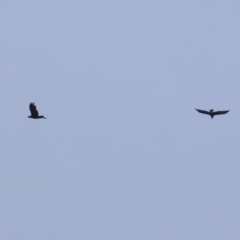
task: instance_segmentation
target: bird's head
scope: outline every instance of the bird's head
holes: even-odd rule
[[[213,112],[214,110],[215,109],[210,109],[210,112]]]

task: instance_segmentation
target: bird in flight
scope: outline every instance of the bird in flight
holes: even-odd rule
[[[200,113],[210,115],[212,119],[215,115],[220,115],[228,113],[230,110],[222,111],[215,111],[214,113],[214,109],[210,109],[210,111],[201,110],[199,109],[195,109]]]
[[[40,117],[37,109],[34,103],[30,103],[29,107],[31,114],[31,115],[27,117],[29,118],[38,119],[42,118],[47,119],[45,117],[41,115]]]

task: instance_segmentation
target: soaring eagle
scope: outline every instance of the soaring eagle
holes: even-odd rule
[[[228,113],[230,110],[220,111],[215,111],[214,113],[214,109],[210,109],[209,113],[208,111],[196,109],[199,113],[210,115],[212,119],[215,115],[220,115]]]
[[[30,103],[29,107],[31,114],[31,115],[27,117],[29,118],[38,119],[42,118],[47,119],[45,117],[41,115],[40,117],[37,109],[34,103]]]

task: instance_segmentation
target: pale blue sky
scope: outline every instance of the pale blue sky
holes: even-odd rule
[[[1,115],[0,208],[0,239],[9,240],[154,240],[240,240],[240,157],[240,66],[240,1],[91,1],[1,1],[0,6],[0,77],[1,81],[0,108]],[[227,115],[211,118],[196,112],[193,108],[223,110],[231,109]],[[28,106],[30,102],[35,102],[39,110],[47,119],[34,120],[27,118],[29,114]]]

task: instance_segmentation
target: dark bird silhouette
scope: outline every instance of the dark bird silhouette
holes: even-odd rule
[[[29,118],[38,119],[42,118],[47,119],[45,117],[41,115],[40,117],[37,109],[34,103],[30,103],[29,107],[31,114],[31,115],[27,117]]]
[[[196,109],[199,113],[210,115],[212,119],[215,115],[220,115],[228,113],[230,110],[222,111],[215,111],[214,113],[214,109],[210,109],[209,113],[208,111]]]

